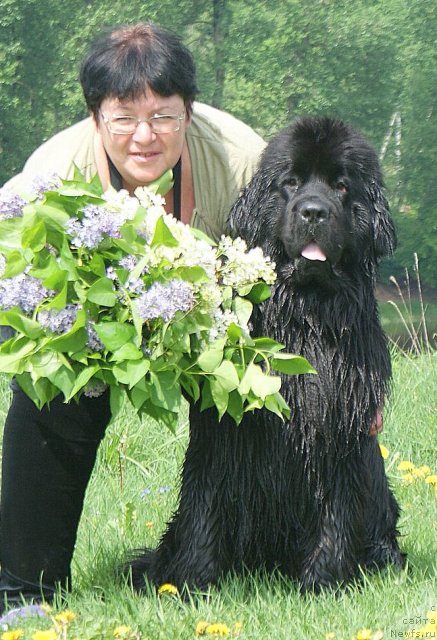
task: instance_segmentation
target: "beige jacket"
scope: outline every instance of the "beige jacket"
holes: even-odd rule
[[[256,168],[259,157],[265,145],[261,137],[249,127],[229,114],[197,102],[194,106],[191,126],[187,130],[186,135],[192,168],[195,202],[191,225],[200,229],[216,240],[224,233],[226,220],[231,206],[244,186],[249,182]],[[54,173],[65,179],[72,178],[74,166],[78,167],[87,179],[91,179],[97,172],[96,156],[99,152],[95,127],[92,118],[87,118],[60,132],[48,140],[31,155],[20,173],[7,182],[6,186],[22,194],[29,193],[33,178]]]

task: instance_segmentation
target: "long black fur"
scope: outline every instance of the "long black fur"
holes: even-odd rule
[[[184,463],[179,506],[156,550],[146,550],[131,563],[133,585],[140,590],[147,581],[157,585],[168,581],[180,588],[204,588],[230,570],[278,569],[299,581],[304,590],[345,583],[360,575],[360,568],[379,568],[390,562],[402,567],[404,559],[397,542],[398,506],[386,478],[377,438],[368,432],[389,390],[391,371],[387,341],[380,324],[374,292],[377,262],[395,248],[395,230],[382,189],[382,178],[377,156],[361,135],[342,122],[326,118],[302,118],[278,134],[266,148],[255,176],[234,206],[229,217],[230,233],[245,239],[249,247],[259,246],[275,261],[278,277],[270,298],[255,310],[252,320],[254,335],[268,335],[285,345],[287,351],[305,356],[316,368],[318,375],[283,376],[282,393],[293,411],[288,423],[263,410],[247,414],[238,428],[228,416],[218,423],[215,410],[200,411],[196,404],[190,407],[190,440]],[[307,245],[316,246],[326,255],[326,261],[312,260],[300,255]]]

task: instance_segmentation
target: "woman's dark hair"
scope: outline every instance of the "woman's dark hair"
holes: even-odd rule
[[[167,97],[176,94],[181,95],[189,114],[197,92],[195,64],[191,54],[177,35],[151,23],[141,23],[131,26],[120,26],[104,32],[92,45],[81,66],[80,81],[88,109],[97,117],[102,101],[108,97],[123,99],[133,99],[145,93],[146,86],[159,95]]]

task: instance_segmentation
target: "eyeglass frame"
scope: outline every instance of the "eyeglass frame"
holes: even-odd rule
[[[155,114],[149,118],[138,119],[134,116],[125,115],[127,116],[113,116],[109,117],[100,110],[100,114],[109,132],[115,135],[133,135],[140,123],[147,123],[150,127],[152,132],[158,135],[164,135],[180,131],[181,127],[181,122],[187,113],[184,111],[177,115],[173,114]],[[131,132],[116,132],[111,129],[111,121],[115,118],[128,118],[137,123]],[[153,128],[153,120],[158,120],[162,118],[170,118],[178,122],[177,128],[166,132],[156,132]]]

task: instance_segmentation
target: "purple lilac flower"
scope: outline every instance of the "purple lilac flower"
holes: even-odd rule
[[[143,320],[149,320],[155,318],[161,318],[167,322],[172,319],[177,311],[189,311],[193,306],[195,301],[192,288],[189,283],[178,279],[174,279],[164,284],[155,281],[149,289],[139,296],[135,303],[137,312]]]
[[[0,280],[0,308],[6,310],[18,306],[26,313],[30,313],[42,302],[46,299],[53,297],[55,292],[44,287],[39,280],[24,273],[13,277]]]
[[[128,271],[131,272],[135,267],[138,261],[136,257],[132,255],[128,255],[119,260],[119,265],[124,268]]]
[[[94,327],[92,322],[87,322],[86,328],[88,335],[87,346],[91,351],[100,352],[105,349],[104,345],[99,338],[97,333]]]
[[[39,199],[42,197],[45,192],[49,191],[53,191],[57,189],[61,186],[61,180],[58,174],[54,172],[44,175],[40,175],[35,177],[31,185],[31,193]]]
[[[66,223],[66,231],[72,238],[72,242],[76,247],[96,248],[106,235],[115,239],[120,237],[120,228],[128,217],[121,212],[113,211],[103,206],[95,205],[87,205],[83,210],[83,219],[73,218]]]
[[[102,381],[98,380],[92,380],[84,387],[84,396],[91,398],[95,398],[101,396],[105,392],[107,388],[107,384]]]
[[[0,188],[0,219],[8,219],[21,216],[23,207],[28,203],[22,198],[11,190],[5,187]]]
[[[37,318],[42,327],[43,327],[54,333],[63,334],[71,330],[76,320],[79,307],[79,305],[69,304],[64,309],[58,310],[44,310],[39,313]]]

